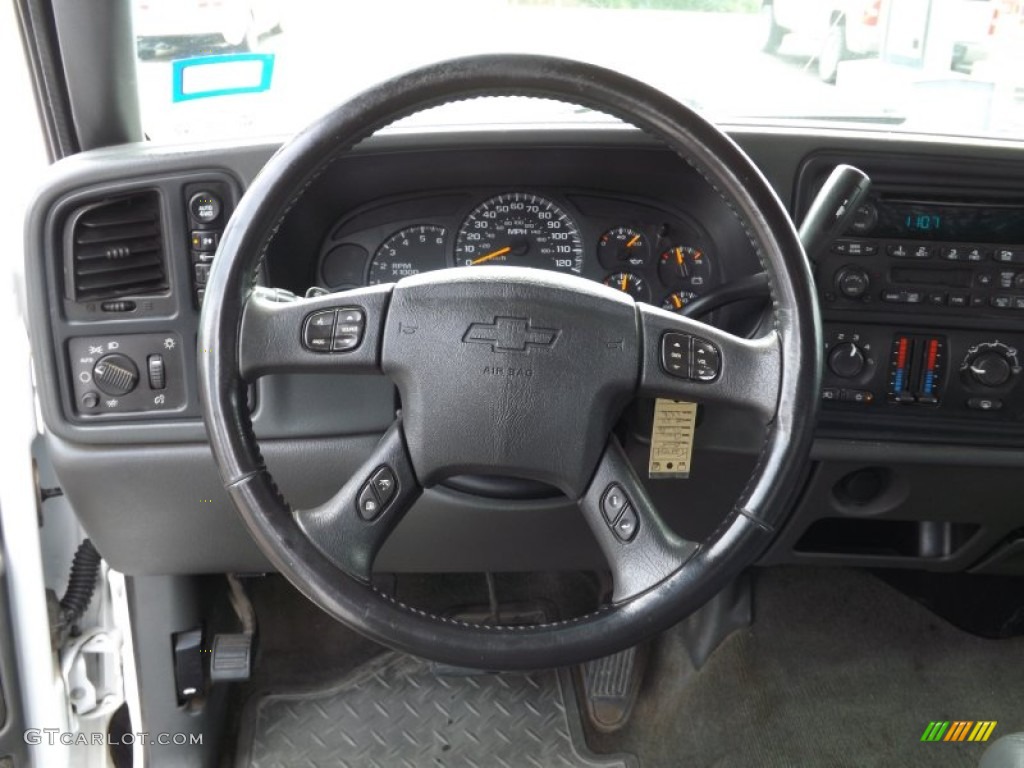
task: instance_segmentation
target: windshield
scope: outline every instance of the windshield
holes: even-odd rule
[[[643,80],[722,123],[826,124],[928,133],[1024,138],[1024,3],[1019,0],[774,0],[764,4],[759,0],[376,0],[360,3],[301,0],[133,0],[143,130],[152,141],[172,141],[287,135],[364,88],[414,67],[461,55],[502,52],[543,53],[597,63]],[[504,100],[458,105],[417,117],[416,125],[497,126],[592,122],[603,118],[573,106]]]

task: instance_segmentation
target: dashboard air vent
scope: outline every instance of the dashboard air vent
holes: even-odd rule
[[[83,206],[73,214],[68,229],[66,244],[69,299],[81,303],[114,297],[147,295],[161,293],[168,289],[167,269],[161,226],[160,198],[157,192],[149,191]]]

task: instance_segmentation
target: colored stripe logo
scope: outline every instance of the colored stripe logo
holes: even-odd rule
[[[924,742],[936,742],[940,741],[951,742],[987,742],[996,727],[998,721],[930,721],[923,733],[920,740]]]

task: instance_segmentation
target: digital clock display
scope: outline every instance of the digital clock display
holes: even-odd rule
[[[967,243],[994,243],[1024,245],[1024,202],[1010,203],[1002,202],[967,204],[882,198],[873,198],[866,204],[872,207],[872,215],[866,218],[867,225],[850,231],[849,235]]]

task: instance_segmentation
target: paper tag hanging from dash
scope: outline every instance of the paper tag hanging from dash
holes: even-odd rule
[[[652,431],[649,470],[649,479],[685,478],[689,477],[697,408],[697,403],[664,399],[656,399]]]

